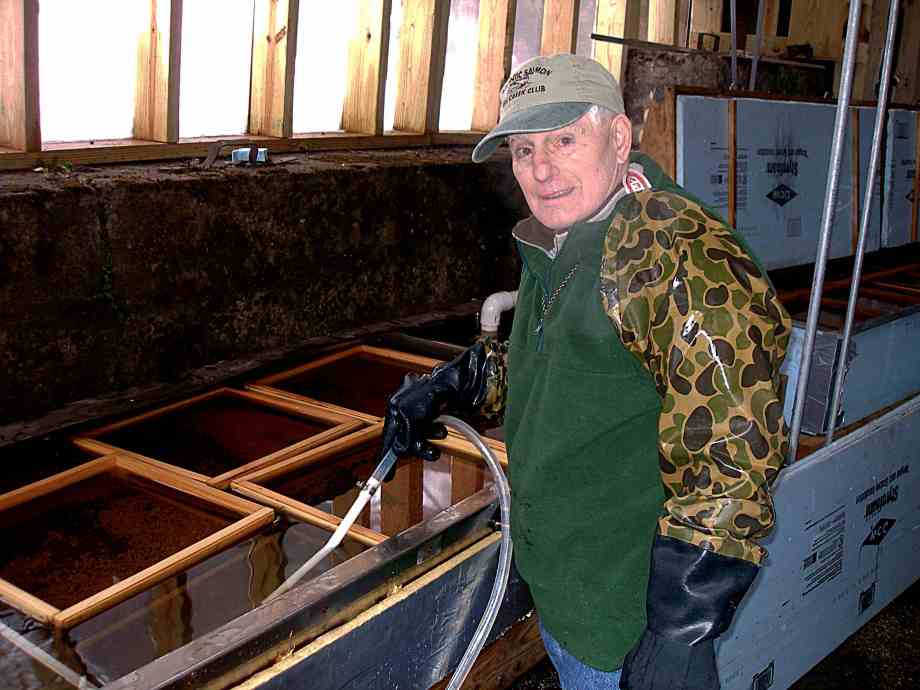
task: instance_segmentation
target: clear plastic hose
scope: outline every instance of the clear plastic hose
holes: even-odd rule
[[[510,487],[502,469],[494,455],[479,435],[471,426],[459,419],[444,415],[436,420],[464,435],[479,451],[492,473],[498,493],[500,512],[501,539],[497,571],[491,594],[482,618],[465,653],[447,686],[447,690],[459,690],[486,641],[494,623],[503,599],[509,576],[512,558],[512,542],[510,532]]]
[[[435,420],[462,434],[477,448],[492,473],[499,498],[501,538],[497,571],[489,601],[469,645],[451,679],[446,690],[459,690],[486,641],[494,623],[503,599],[509,576],[512,558],[512,543],[510,533],[510,487],[502,469],[494,455],[476,431],[466,423],[454,417],[444,415]],[[337,547],[396,461],[396,455],[390,450],[380,462],[333,534],[325,546],[281,584],[266,600],[288,591],[300,581]]]

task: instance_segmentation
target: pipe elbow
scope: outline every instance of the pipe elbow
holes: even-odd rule
[[[484,302],[481,310],[480,319],[481,330],[483,334],[493,334],[497,333],[502,313],[514,308],[518,294],[517,291],[507,291],[491,294]]]

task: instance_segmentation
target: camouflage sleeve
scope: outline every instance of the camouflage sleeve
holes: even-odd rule
[[[489,336],[481,338],[486,350],[486,386],[485,399],[479,413],[483,418],[491,420],[499,420],[503,418],[507,393],[508,375],[507,377],[508,343]]]
[[[670,192],[643,191],[623,200],[606,237],[601,272],[602,294],[606,311],[625,345],[649,369],[663,402],[659,422],[659,459],[665,494],[664,511],[658,526],[659,533],[729,556],[759,564],[766,553],[756,540],[770,531],[775,516],[769,489],[784,462],[787,438],[780,394],[779,370],[792,326],[770,282],[723,221],[692,201]]]

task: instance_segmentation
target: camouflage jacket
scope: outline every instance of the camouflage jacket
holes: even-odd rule
[[[788,432],[783,417],[779,372],[792,326],[767,276],[736,235],[719,216],[674,184],[649,158],[635,153],[623,189],[614,197],[600,268],[601,296],[605,311],[625,347],[641,362],[652,377],[663,404],[658,425],[660,474],[665,493],[664,509],[658,525],[659,533],[726,555],[759,564],[766,553],[756,541],[770,530],[775,519],[769,488],[784,463]],[[489,340],[491,373],[484,413],[500,414],[507,396],[507,344]]]

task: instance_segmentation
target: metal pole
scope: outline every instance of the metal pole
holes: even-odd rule
[[[835,210],[842,150],[850,100],[861,6],[861,0],[850,0],[850,5],[841,78],[823,213],[806,328],[805,340],[799,369],[792,425],[789,438],[788,463],[795,461],[803,415],[820,310],[824,279]]]
[[[866,183],[860,228],[845,322],[832,395],[825,445],[832,442],[837,420],[837,411],[841,402],[844,383],[844,377],[862,271],[867,232],[870,219],[873,193],[880,155],[882,136],[886,120],[895,38],[897,26],[899,0],[890,0],[888,24],[873,139],[868,176]]]
[[[738,79],[737,62],[737,13],[736,0],[730,0],[731,42],[730,40],[731,56],[731,82],[729,88],[733,90],[737,88]]]
[[[755,39],[751,64],[751,69],[749,83],[749,90],[754,91],[756,87],[756,83],[757,71],[760,57],[763,29],[765,0],[758,0],[757,22],[756,26]]]

